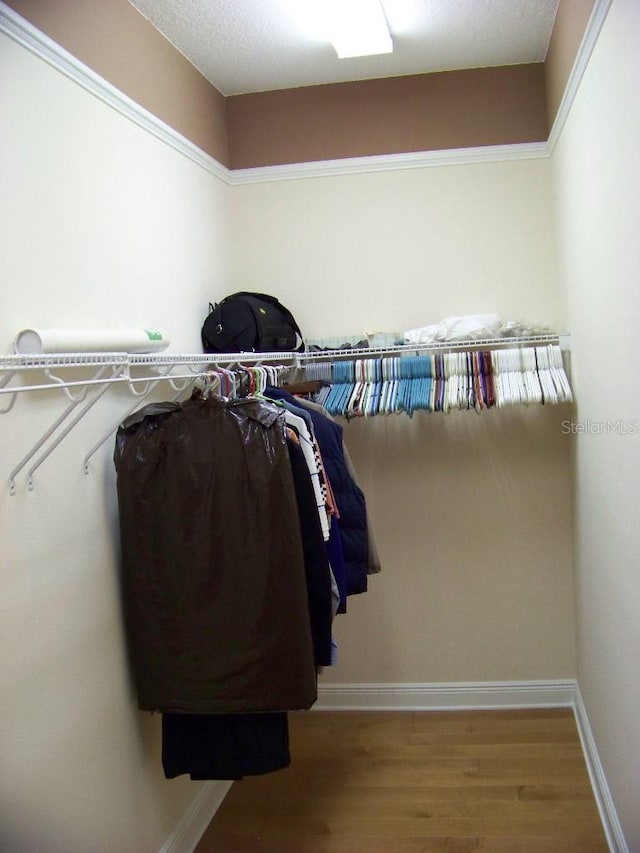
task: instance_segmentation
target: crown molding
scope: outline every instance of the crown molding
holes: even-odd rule
[[[230,171],[177,131],[122,92],[5,4],[0,1],[0,30],[58,71],[134,123],[228,184],[230,180]]]
[[[548,139],[548,148],[549,156],[552,155],[558,142],[595,46],[613,0],[596,0],[575,60],[559,107]]]
[[[547,141],[538,142],[416,152],[348,158],[342,159],[240,169],[231,171],[231,181],[234,185],[341,175],[413,169],[429,167],[543,158],[548,156]]]
[[[370,156],[230,170],[163,121],[138,104],[75,57],[0,0],[0,30],[106,104],[228,185],[233,186],[280,181],[456,165],[541,159],[551,156],[561,133],[610,7],[612,0],[596,0],[548,140],[539,142]]]

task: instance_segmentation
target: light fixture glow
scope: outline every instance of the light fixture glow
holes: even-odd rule
[[[393,45],[380,0],[321,0],[325,12],[330,39],[339,57],[344,58],[389,53],[393,51]]]

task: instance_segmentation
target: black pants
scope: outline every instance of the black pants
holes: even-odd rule
[[[162,725],[162,760],[165,777],[172,778],[187,773],[193,780],[235,780],[247,775],[259,775],[286,768],[290,763],[288,720],[286,712],[268,713],[214,714],[163,714]]]

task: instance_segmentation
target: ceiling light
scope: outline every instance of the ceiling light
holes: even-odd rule
[[[330,39],[340,59],[346,58],[379,54],[392,52],[393,46],[380,0],[321,0]]]

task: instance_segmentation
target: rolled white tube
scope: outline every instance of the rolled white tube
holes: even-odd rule
[[[99,352],[148,353],[164,350],[169,346],[170,339],[165,331],[156,328],[146,329],[100,329],[96,330],[66,329],[23,329],[17,335],[14,342],[14,350],[16,354],[70,353]]]

